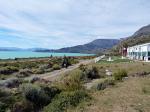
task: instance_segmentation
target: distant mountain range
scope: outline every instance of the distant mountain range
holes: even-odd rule
[[[102,52],[113,47],[113,46],[118,44],[121,41],[117,39],[97,39],[89,43],[83,45],[79,45],[71,47],[69,47],[58,49],[53,49],[37,48],[23,49],[11,47],[2,47],[1,46],[0,51],[22,51],[20,50],[24,51],[22,50],[37,52],[56,52],[63,53],[61,52],[70,53],[97,53]]]
[[[47,51],[45,50],[49,51],[51,50],[44,48],[30,48],[26,49],[13,47],[0,47],[0,51],[34,51],[32,52],[37,51]]]
[[[120,40],[116,39],[97,39],[89,43],[83,45],[79,45],[71,47],[68,47],[56,50],[51,50],[54,52],[59,52],[74,53],[97,53],[102,52],[113,47],[113,46],[118,44]]]
[[[0,51],[20,51],[24,49],[13,47],[0,47]]]

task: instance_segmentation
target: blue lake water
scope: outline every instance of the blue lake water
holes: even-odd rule
[[[91,56],[94,54],[89,54],[75,53],[53,53],[45,52],[47,53],[38,52],[24,51],[0,51],[0,59],[10,59],[19,58],[23,58],[38,57],[48,57],[52,55],[53,56],[65,56],[63,55],[68,56]]]

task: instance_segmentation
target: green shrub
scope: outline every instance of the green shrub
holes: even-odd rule
[[[70,58],[69,61],[70,61],[70,65],[79,63],[78,59],[72,58]]]
[[[97,67],[93,67],[91,68],[85,68],[84,72],[83,70],[83,76],[84,74],[85,78],[87,78],[91,80],[93,79],[100,78],[99,72]]]
[[[30,76],[33,72],[29,69],[21,69],[17,75],[15,75],[19,78],[22,78]]]
[[[149,86],[145,85],[146,86],[142,87],[142,92],[145,94],[149,94],[150,96],[150,86],[148,85]]]
[[[52,68],[54,69],[52,70],[60,70],[61,69],[60,65],[56,64],[54,64]]]
[[[0,68],[0,74],[8,75],[18,71],[20,70],[16,67],[10,66],[6,66],[8,67],[4,67]]]
[[[55,88],[54,88],[42,87],[44,88],[35,85],[27,84],[25,85],[24,85],[21,87],[23,94],[25,98],[26,99],[34,104],[36,108],[41,108],[46,105],[49,104],[54,96],[60,92]]]
[[[74,70],[76,71],[72,71],[70,75],[65,78],[64,77],[63,84],[60,86],[62,86],[64,90],[71,91],[78,90],[82,88],[82,84],[81,79],[82,75],[80,70]]]
[[[122,80],[123,78],[128,76],[126,70],[122,69],[119,70],[113,74],[115,80]]]
[[[16,100],[14,96],[11,96],[13,95],[9,92],[11,91],[5,91],[7,90],[0,89],[0,112],[6,112],[10,107],[11,109],[11,107],[15,101]]]
[[[12,106],[11,112],[32,112],[36,111],[36,108],[35,110],[33,104],[27,101],[20,101],[22,102],[18,102],[14,103],[13,108]]]
[[[11,78],[0,82],[0,86],[7,87],[7,88],[11,88],[18,87],[22,82],[22,80],[20,80],[17,78]]]
[[[0,112],[6,112],[7,106],[4,102],[3,104],[0,100]]]
[[[44,65],[40,65],[39,68],[42,69],[47,69],[51,67],[51,65],[49,64],[42,64]]]
[[[33,69],[33,73],[36,74],[41,74],[45,73],[45,70],[44,69],[36,68],[38,69]]]
[[[115,84],[115,80],[111,78],[107,78],[102,80],[101,80],[95,84],[92,88],[98,90],[103,90],[109,86],[111,86]]]
[[[87,68],[86,65],[82,64],[80,64],[79,67],[80,70],[84,72]]]
[[[31,102],[38,108],[40,108],[46,105],[50,102],[50,100],[47,94],[45,93],[43,93],[45,92],[40,90],[42,89],[36,86],[30,85],[24,85],[26,86],[22,87],[24,96],[27,100]]]
[[[52,72],[54,70],[51,68],[47,69],[45,69],[45,72]]]
[[[64,92],[56,96],[49,105],[44,108],[44,112],[62,112],[66,110],[67,110],[67,108],[72,106],[73,107],[77,106],[77,105],[85,99],[89,97],[88,96],[85,91],[76,91],[72,92]]]
[[[51,99],[57,94],[58,94],[62,91],[55,87],[41,87],[42,89],[50,98]]]

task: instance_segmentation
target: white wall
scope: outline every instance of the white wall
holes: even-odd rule
[[[148,45],[148,51],[150,51],[150,45]]]
[[[141,47],[141,51],[143,52],[147,52],[148,46],[146,45],[142,46]]]

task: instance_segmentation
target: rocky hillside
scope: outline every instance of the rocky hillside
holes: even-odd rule
[[[114,47],[112,51],[116,53],[120,51],[118,50],[123,47],[127,47],[136,45],[150,42],[150,25],[146,25],[148,26],[145,26],[141,28],[137,31],[131,36],[123,39],[121,41],[118,45]]]

